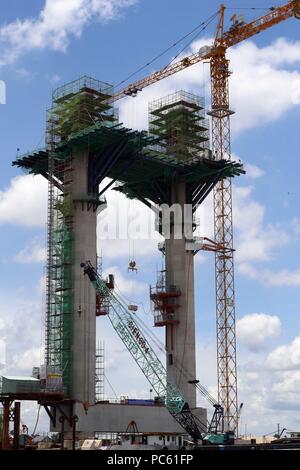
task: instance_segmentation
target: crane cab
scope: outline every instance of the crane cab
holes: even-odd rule
[[[238,15],[234,14],[230,19],[231,23],[232,21],[232,27],[231,25],[230,31],[239,28],[246,24],[245,23],[244,16],[242,15]]]

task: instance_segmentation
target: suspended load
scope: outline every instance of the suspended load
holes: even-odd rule
[[[129,263],[128,267],[128,271],[132,271],[137,273],[138,269],[137,268],[136,262],[135,260],[131,260]]]
[[[138,306],[133,304],[129,304],[128,306],[128,310],[133,312],[137,312],[138,308]]]

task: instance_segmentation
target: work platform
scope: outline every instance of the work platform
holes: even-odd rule
[[[116,189],[131,198],[136,198],[150,206],[149,200],[155,204],[170,203],[171,197],[169,189],[173,181],[188,183],[190,196],[193,200],[193,205],[201,204],[219,180],[223,178],[238,176],[244,172],[241,162],[221,160],[217,161],[212,159],[210,150],[204,149],[201,156],[185,161],[151,150],[156,140],[145,132],[134,131],[119,124],[106,127],[99,123],[70,136],[67,140],[56,145],[54,151],[54,157],[56,172],[54,168],[54,183],[58,186],[63,185],[59,178],[61,162],[72,153],[72,149],[88,149],[90,154],[89,165],[89,184],[88,193],[93,194],[98,193],[98,186],[105,177],[111,178],[111,184],[117,180],[120,184]],[[21,168],[32,174],[41,174],[48,179],[48,162],[49,152],[44,148],[19,156],[12,164]]]

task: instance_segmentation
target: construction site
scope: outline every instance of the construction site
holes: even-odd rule
[[[40,364],[32,364],[32,377],[0,376],[0,389],[2,450],[31,448],[76,450],[111,449],[192,449],[208,446],[241,445],[239,423],[242,407],[238,392],[234,266],[233,180],[242,179],[246,171],[242,163],[232,157],[230,123],[234,111],[231,107],[229,86],[231,73],[228,49],[281,23],[300,19],[300,0],[293,0],[248,23],[244,17],[233,15],[229,28],[225,5],[221,6],[215,19],[216,31],[214,41],[191,55],[174,61],[165,67],[118,90],[111,84],[85,75],[53,90],[51,108],[47,111],[45,145],[24,154],[18,154],[11,165],[27,174],[43,176],[48,184],[46,281],[44,339],[44,361]],[[157,248],[164,263],[158,273],[153,272],[148,298],[153,316],[152,330],[147,329],[137,305],[128,303],[115,287],[118,280],[116,273],[103,274],[101,263],[107,254],[96,246],[99,215],[111,211],[105,194],[110,189],[140,203],[155,215],[155,230],[161,238]],[[195,287],[195,258],[206,251],[215,259],[215,304],[211,310],[215,312],[217,364],[217,396],[196,378],[196,328]],[[148,102],[148,130],[128,129],[119,119],[118,102],[124,98],[134,99],[145,88],[199,62],[209,63],[211,83],[211,103],[206,103],[203,97],[184,89]],[[103,318],[107,318],[119,342],[149,383],[150,398],[129,398],[126,393],[117,400],[110,400],[104,392],[105,360],[111,352],[97,342],[97,327],[104,343]],[[20,431],[22,402],[32,401],[47,412],[51,439],[36,446],[28,433]],[[214,238],[195,234],[198,226],[197,211],[209,195],[213,195]],[[164,354],[158,351],[153,340],[157,331],[164,336]],[[136,276],[139,267],[133,255],[128,264],[128,276]],[[197,394],[202,396],[205,406],[198,406]]]

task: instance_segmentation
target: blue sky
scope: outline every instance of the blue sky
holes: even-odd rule
[[[22,2],[13,0],[2,2],[0,25],[0,78],[6,82],[8,102],[0,107],[1,140],[0,231],[1,294],[0,338],[7,342],[7,372],[27,373],[39,362],[43,308],[43,248],[45,243],[46,185],[40,178],[32,179],[11,166],[18,147],[22,153],[44,144],[45,116],[53,88],[85,74],[114,84],[118,83],[217,11],[220,2],[189,0],[184,2],[177,0],[72,0],[61,2],[55,0]],[[230,84],[232,105],[236,112],[232,122],[232,150],[246,165],[247,175],[234,182],[234,213],[236,249],[236,290],[238,326],[239,399],[245,403],[242,421],[252,433],[272,432],[278,422],[290,429],[300,428],[300,419],[297,415],[300,378],[300,331],[299,308],[300,267],[299,160],[297,156],[297,140],[300,116],[300,59],[299,22],[291,19],[232,49],[229,54],[233,73]],[[200,255],[196,262],[196,284],[198,361],[199,379],[214,392],[216,384],[215,355],[214,271],[213,254]],[[136,256],[140,269],[134,280],[127,273],[129,243],[125,241],[118,246],[102,243],[104,268],[118,273],[120,289],[135,302],[134,290],[148,313],[147,284],[155,282],[156,267],[161,261],[155,250],[156,242],[150,241],[145,254],[145,241],[135,243]],[[120,118],[127,125],[138,129],[147,127],[147,102],[182,88],[205,96],[209,107],[208,65],[199,64],[144,91],[135,100],[126,99],[119,103]],[[145,395],[149,387],[134,368],[135,389],[124,379],[123,388],[118,385],[119,361],[122,348],[112,333],[103,339],[99,325],[99,336],[113,352],[106,371],[118,394]],[[182,43],[134,78],[139,78],[163,66],[182,49]],[[211,207],[209,199],[201,212],[201,235],[211,235]],[[197,38],[186,50],[187,55],[211,40],[215,26],[214,22],[201,37]],[[263,14],[264,10],[242,10],[247,20]],[[227,20],[245,2],[227,1],[227,6],[237,8],[227,13]],[[247,2],[248,7],[270,7],[270,1]],[[112,194],[108,197],[112,205],[127,204]],[[26,419],[31,422],[29,413],[25,414]],[[151,325],[149,314],[145,320]]]

